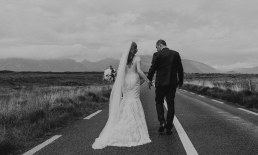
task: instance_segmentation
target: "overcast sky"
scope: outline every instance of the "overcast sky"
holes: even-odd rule
[[[146,54],[151,55],[156,51],[155,46],[156,41],[161,38],[165,40],[170,48],[178,51],[183,59],[187,59],[196,60],[223,70],[241,67],[247,67],[258,66],[258,0],[0,0],[0,58],[18,57],[25,58],[41,59],[70,58],[80,61],[84,59],[95,61],[108,57],[119,58],[122,52],[129,49],[128,45],[132,41],[136,41],[138,45],[140,55]]]

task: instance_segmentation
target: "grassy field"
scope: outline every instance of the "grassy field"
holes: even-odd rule
[[[207,87],[212,88],[217,87],[215,88],[219,88],[225,90],[229,89],[233,91],[241,91],[248,90],[254,92],[258,92],[258,74],[186,74],[185,79],[185,84],[190,84],[194,85]]]
[[[194,92],[200,94],[226,101],[230,103],[239,105],[251,110],[258,111],[258,75],[256,74],[186,74],[183,89],[189,90]]]
[[[36,142],[39,141],[45,137],[50,136],[53,131],[89,114],[98,109],[103,108],[103,106],[107,105],[111,89],[111,85],[104,84],[102,81],[102,73],[32,73],[27,72],[25,73],[0,73],[0,150],[0,154],[19,154],[23,152],[25,148],[29,148],[35,145]]]

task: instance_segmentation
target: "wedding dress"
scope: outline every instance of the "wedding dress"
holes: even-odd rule
[[[142,104],[140,100],[140,79],[139,75],[137,71],[136,59],[134,58],[131,66],[127,66],[125,62],[126,62],[128,54],[124,54],[124,58],[122,57],[120,61],[117,78],[112,90],[110,99],[109,116],[108,120],[104,128],[101,133],[92,146],[93,149],[101,149],[107,146],[112,146],[129,147],[133,146],[142,145],[151,142],[148,131]],[[116,98],[120,95],[114,95],[115,93],[119,94],[121,88],[121,94],[120,99]],[[115,97],[119,103],[113,102]],[[120,80],[120,87],[118,86]]]

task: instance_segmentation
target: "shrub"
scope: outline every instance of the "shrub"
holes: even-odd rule
[[[46,114],[45,116],[45,111],[42,109],[36,109],[36,110],[29,113],[24,117],[24,119],[29,121],[29,123],[33,123],[37,122],[37,121],[42,119],[45,118]]]
[[[257,108],[258,110],[258,97],[256,96],[248,96],[250,97],[245,97],[244,99],[245,107],[250,108]]]
[[[100,97],[96,94],[93,92],[88,92],[88,96],[92,97],[91,98],[91,101],[98,102],[100,101]]]

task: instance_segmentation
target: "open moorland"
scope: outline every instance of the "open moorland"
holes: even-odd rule
[[[1,72],[0,75],[0,154],[21,154],[25,148],[29,148],[49,136],[54,132],[64,126],[101,108],[107,104],[111,89],[111,85],[107,84],[102,81],[103,73],[96,73],[78,72],[74,73],[70,72],[63,73],[41,72]]]
[[[183,89],[189,90],[197,93],[215,98],[229,102],[233,104],[236,104],[252,110],[257,110],[258,108],[258,74],[200,74],[194,73],[196,74],[185,74],[185,79]]]

